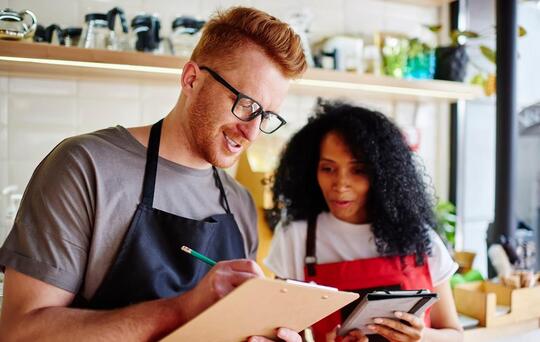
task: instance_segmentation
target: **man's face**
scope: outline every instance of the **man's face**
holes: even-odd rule
[[[207,71],[198,70],[197,77],[198,81],[194,85],[194,90],[187,103],[189,129],[193,141],[192,148],[205,160],[215,166],[222,168],[230,167],[238,159],[240,155],[256,138],[260,132],[259,127],[261,116],[247,122],[239,120],[231,111],[237,96],[216,80]],[[218,72],[228,83],[239,91],[255,100],[267,111],[272,111],[278,113],[289,87],[289,81],[272,61],[263,53],[255,48],[249,48],[244,52],[236,56],[236,68],[221,69],[219,65],[204,65]]]

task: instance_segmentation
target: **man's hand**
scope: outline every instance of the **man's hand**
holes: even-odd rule
[[[219,262],[206,274],[195,288],[185,294],[187,296],[180,296],[178,302],[184,306],[187,298],[191,309],[191,319],[225,296],[237,287],[246,281],[253,278],[260,278],[264,277],[264,273],[255,261],[247,259],[238,259]]]

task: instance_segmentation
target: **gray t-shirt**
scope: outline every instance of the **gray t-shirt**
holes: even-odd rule
[[[128,229],[141,197],[146,155],[146,149],[124,127],[118,126],[64,140],[38,165],[26,189],[13,227],[5,243],[0,249],[0,266],[8,267],[73,293],[80,293],[86,300],[91,298],[107,272]],[[181,216],[198,219],[225,212],[220,203],[220,194],[214,179],[212,169],[196,170],[159,158],[153,207]],[[254,260],[257,248],[257,214],[251,195],[231,177],[221,170],[219,172],[230,206],[244,240],[245,254]]]

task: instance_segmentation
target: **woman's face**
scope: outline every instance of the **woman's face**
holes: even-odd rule
[[[370,184],[368,176],[366,172],[366,165],[354,157],[343,139],[338,133],[330,132],[323,138],[320,148],[320,157],[317,172],[318,183],[328,206],[333,215],[340,220],[355,224],[366,223],[369,219],[367,213],[367,201]]]

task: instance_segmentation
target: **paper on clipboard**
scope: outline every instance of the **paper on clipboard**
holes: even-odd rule
[[[378,317],[383,318],[389,318],[396,319],[393,312],[398,311],[414,314],[418,316],[424,313],[426,309],[438,300],[438,295],[435,293],[431,293],[411,291],[392,291],[385,293],[372,293],[368,294],[364,297],[342,325],[339,334],[344,335],[349,331],[353,329],[359,329],[364,335],[373,334],[373,331],[367,328],[367,325],[373,323],[373,319]]]
[[[299,332],[358,298],[358,294],[354,293],[337,291],[333,289],[272,279],[254,278],[246,282],[196,317],[161,340],[163,342],[188,341],[202,341],[227,342],[244,341],[251,336],[265,336],[269,338],[275,338],[275,329],[281,327],[285,327]]]

